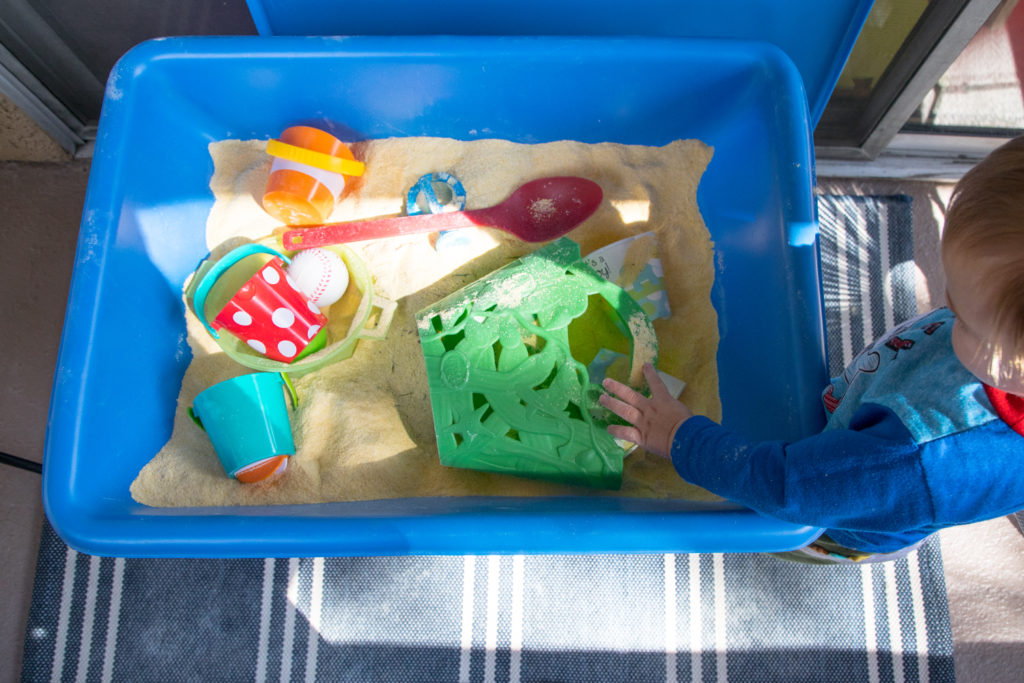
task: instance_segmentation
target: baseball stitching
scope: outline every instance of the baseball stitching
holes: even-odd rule
[[[320,278],[318,278],[317,284],[311,297],[312,300],[319,300],[326,289],[329,271],[329,259],[325,252],[318,251],[313,254],[321,264],[323,271]]]

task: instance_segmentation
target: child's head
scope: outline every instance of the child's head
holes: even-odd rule
[[[942,239],[942,258],[947,280],[947,300],[957,317],[953,333],[953,345],[958,359],[984,383],[1014,394],[1024,395],[1024,139],[1023,135],[1003,145],[967,173],[956,186],[947,213]]]

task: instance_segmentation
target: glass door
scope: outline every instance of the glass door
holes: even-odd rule
[[[910,148],[934,155],[982,154],[994,143],[1024,129],[1024,112],[1016,77],[1017,56],[1024,54],[1024,3],[1017,0],[876,0],[814,136],[818,160],[873,161],[897,149]],[[244,34],[256,33],[245,0],[87,0],[0,0],[0,90],[66,149],[87,155],[99,115],[105,79],[117,58],[137,42],[161,35]],[[980,80],[978,63],[996,65]]]
[[[1003,2],[979,30],[953,63],[930,90],[904,126],[902,131],[925,134],[1015,136],[1024,133],[1024,102],[1019,74],[1024,70],[1024,3],[1014,0]]]
[[[981,156],[1003,140],[1024,131],[1024,102],[1017,73],[1018,54],[1024,68],[1024,4],[1015,0],[876,0],[815,133],[815,147],[819,160],[871,161],[895,155],[967,159]],[[819,161],[819,168],[833,166]]]
[[[88,151],[88,143],[95,136],[106,78],[118,58],[136,43],[151,38],[170,35],[223,34],[253,34],[255,29],[244,0],[87,0],[0,0],[0,91],[28,115],[59,144],[72,152]]]

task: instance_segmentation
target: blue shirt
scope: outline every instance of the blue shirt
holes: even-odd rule
[[[829,420],[822,433],[794,442],[752,442],[700,416],[687,420],[674,435],[671,459],[682,478],[767,515],[800,524],[824,527],[836,543],[865,553],[891,552],[912,544],[942,528],[1002,516],[1024,508],[1024,439],[997,416],[980,382],[957,361],[950,342],[954,314],[942,308],[898,326],[862,352],[840,377],[834,378],[822,394]]]

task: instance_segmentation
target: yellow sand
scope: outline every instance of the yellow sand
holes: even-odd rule
[[[194,356],[182,382],[171,439],[142,470],[130,489],[134,500],[152,506],[188,506],[281,504],[428,496],[510,495],[615,495],[712,500],[712,495],[679,479],[669,462],[638,450],[627,458],[622,491],[605,492],[443,467],[438,462],[425,372],[414,316],[418,310],[535,248],[494,230],[482,230],[469,254],[437,254],[427,234],[350,244],[365,261],[375,280],[376,293],[399,303],[386,341],[361,341],[353,357],[296,379],[301,404],[291,418],[297,451],[284,475],[268,484],[244,485],[226,477],[208,438],[185,413],[199,392],[220,381],[251,371],[227,357],[188,311],[188,340]],[[720,420],[716,355],[718,341],[717,318],[709,299],[714,273],[712,244],[696,203],[696,189],[713,150],[697,140],[677,141],[662,147],[564,141],[526,146],[496,139],[467,142],[434,138],[394,138],[357,143],[352,150],[367,166],[366,174],[347,186],[332,221],[402,214],[407,189],[423,174],[446,169],[462,180],[471,209],[497,204],[524,181],[543,176],[578,175],[599,182],[606,198],[596,213],[568,236],[580,243],[584,254],[624,237],[654,230],[664,268],[672,318],[654,321],[659,343],[659,368],[688,382],[683,398],[698,413]],[[216,256],[241,242],[265,236],[280,225],[258,206],[270,165],[262,141],[227,141],[210,144],[215,170],[210,184],[216,200],[207,223],[207,244]]]

